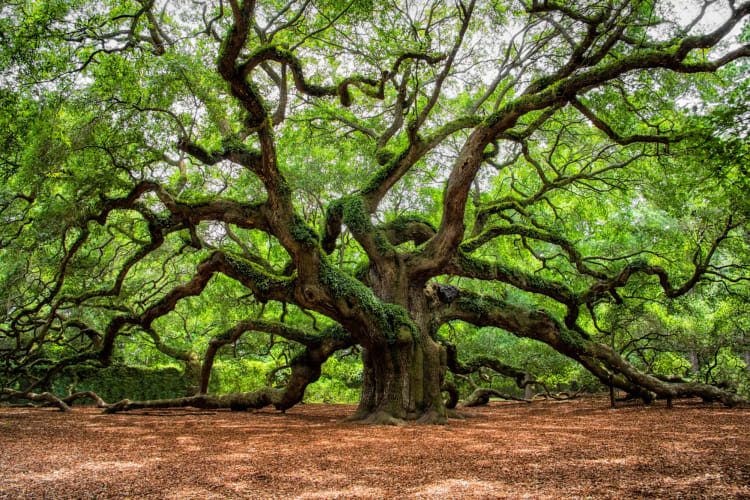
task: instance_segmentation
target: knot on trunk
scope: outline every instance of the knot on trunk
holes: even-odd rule
[[[437,294],[440,301],[446,304],[449,304],[457,299],[459,295],[459,291],[456,287],[449,285],[437,285]]]

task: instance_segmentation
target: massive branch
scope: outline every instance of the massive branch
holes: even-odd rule
[[[461,320],[479,326],[490,326],[501,328],[518,336],[537,340],[578,361],[608,385],[611,381],[617,386],[631,394],[649,398],[649,393],[654,393],[658,397],[670,399],[681,397],[700,397],[709,401],[718,400],[729,406],[745,403],[743,399],[736,394],[713,386],[696,382],[668,382],[640,371],[610,347],[566,327],[550,313],[544,310],[529,310],[501,300],[462,290],[457,299],[449,304],[442,316],[442,321]]]
[[[640,70],[662,68],[681,73],[711,72],[738,58],[750,56],[750,45],[745,45],[727,53],[713,61],[685,61],[691,51],[698,48],[710,48],[720,41],[723,36],[744,17],[750,13],[750,1],[733,10],[731,18],[710,34],[684,39],[676,50],[645,50],[620,57],[616,60],[589,67],[582,63],[579,71],[564,71],[544,78],[544,84],[533,82],[521,96],[507,104],[484,120],[472,133],[465,143],[456,161],[446,185],[443,202],[443,215],[438,232],[424,247],[418,267],[418,273],[428,277],[439,272],[455,254],[464,234],[464,214],[469,192],[475,177],[484,160],[484,151],[491,142],[515,126],[521,117],[531,112],[574,100],[578,94],[606,84],[624,74]]]
[[[322,364],[336,351],[351,346],[353,341],[341,327],[332,327],[317,335],[281,325],[264,322],[250,322],[237,325],[229,334],[245,329],[256,329],[269,330],[283,336],[288,336],[293,340],[299,340],[307,345],[305,351],[291,361],[291,376],[285,387],[281,388],[266,387],[252,392],[217,395],[202,394],[182,398],[132,402],[126,399],[112,405],[106,409],[104,413],[113,413],[145,408],[169,408],[190,406],[200,408],[228,408],[236,411],[262,408],[271,405],[282,411],[290,408],[302,400],[306,387],[319,378]]]

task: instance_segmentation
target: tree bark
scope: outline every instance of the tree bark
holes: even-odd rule
[[[68,404],[52,393],[48,392],[38,393],[18,391],[7,388],[0,389],[0,393],[14,398],[27,399],[31,401],[47,403],[57,407],[64,412],[70,412],[71,410]]]
[[[458,405],[461,407],[472,407],[484,405],[489,403],[490,397],[494,396],[503,399],[513,401],[519,401],[531,403],[530,398],[523,399],[502,393],[494,389],[488,388],[479,388],[474,391],[464,400]]]
[[[83,391],[74,393],[62,399],[62,401],[69,405],[73,402],[79,399],[89,399],[93,400],[98,408],[106,408],[110,406],[110,405],[103,401],[95,392],[91,391]]]
[[[446,365],[441,360],[441,346],[431,339],[415,338],[409,335],[392,344],[367,348],[363,349],[363,387],[359,405],[353,419],[375,424],[399,424],[406,420],[417,420],[423,423],[443,424],[447,422],[447,412],[443,401],[441,388]]]
[[[370,281],[374,284],[373,289],[381,300],[403,306],[415,328],[401,326],[395,338],[383,338],[382,341],[363,346],[363,382],[360,402],[356,411],[350,420],[368,423],[397,425],[407,420],[416,420],[421,423],[432,424],[447,424],[447,409],[441,392],[447,367],[446,349],[434,340],[431,328],[431,315],[423,286],[418,284],[399,288],[400,280],[391,272],[381,273],[371,272]]]
[[[695,350],[690,350],[688,354],[689,361],[691,366],[691,371],[693,375],[697,374],[700,370],[700,365],[698,355]]]
[[[459,391],[455,384],[449,381],[444,381],[443,386],[443,391],[448,393],[449,396],[445,403],[446,408],[449,410],[456,408],[459,401]]]

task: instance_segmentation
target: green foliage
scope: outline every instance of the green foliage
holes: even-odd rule
[[[343,221],[354,234],[364,234],[370,231],[372,226],[369,220],[369,216],[365,209],[362,198],[363,197],[354,195],[342,199],[342,213]]]
[[[690,362],[678,354],[671,352],[665,352],[663,353],[658,353],[653,357],[655,358],[651,364],[654,373],[657,374],[667,376],[674,375],[681,376],[690,372]]]
[[[266,375],[274,366],[274,362],[265,362],[256,360],[242,359],[222,360],[218,359],[215,363],[212,369],[212,374],[209,386],[209,392],[215,394],[225,394],[237,392],[246,392],[258,390],[268,385],[266,379]]]
[[[182,371],[173,367],[139,367],[120,365],[114,365],[101,369],[90,367],[69,367],[65,369],[51,380],[50,389],[59,396],[65,396],[68,392],[93,391],[106,402],[111,403],[127,398],[133,400],[148,400],[181,397],[188,394],[190,389],[190,383],[183,375]],[[89,404],[91,400],[82,400],[84,404]]]
[[[323,365],[320,379],[307,387],[305,395],[305,402],[314,403],[345,403],[349,404],[356,403],[359,399],[361,388],[362,366],[358,359],[350,356],[341,358],[333,356]]]
[[[461,358],[470,359],[474,356],[488,355],[495,357],[504,364],[526,370],[533,379],[543,383],[552,391],[576,391],[580,389],[592,391],[601,390],[601,386],[595,378],[577,363],[544,344],[530,339],[519,338],[508,332],[492,328],[477,328],[464,324],[455,324],[450,329],[444,328],[440,332],[457,346]],[[502,393],[518,397],[524,397],[524,389],[518,387],[514,379],[496,374],[488,369],[483,369],[481,378],[476,374],[471,376],[479,386],[494,388]],[[467,396],[472,390],[467,381],[453,377],[453,381],[458,385],[462,397]],[[535,386],[533,392],[544,393],[543,387]]]
[[[290,227],[291,235],[298,241],[307,246],[316,246],[318,242],[318,236],[312,228],[300,218],[296,218]]]

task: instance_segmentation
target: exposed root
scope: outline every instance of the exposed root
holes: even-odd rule
[[[429,410],[423,414],[417,421],[419,424],[430,425],[443,425],[447,424],[448,419],[447,414],[441,414],[440,412],[433,410]]]
[[[355,413],[342,421],[347,422],[351,422],[366,425],[406,425],[408,420],[413,420],[422,425],[446,425],[451,412],[454,418],[464,418],[464,416],[454,411],[449,411],[444,415],[437,411],[433,410],[429,410],[421,415],[412,413],[408,415],[408,419],[398,418],[383,410],[377,410],[373,412],[368,412],[365,410],[359,410]]]
[[[386,425],[399,426],[406,425],[406,421],[402,419],[397,418],[391,415],[384,411],[377,411],[372,413],[365,418],[358,422],[365,425]]]
[[[358,407],[354,414],[342,420],[343,422],[348,423],[352,422],[356,423],[364,420],[370,416],[372,412],[362,407]]]
[[[447,417],[451,419],[464,420],[464,419],[472,417],[473,415],[468,414],[452,409],[447,409]]]

